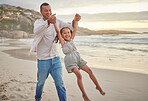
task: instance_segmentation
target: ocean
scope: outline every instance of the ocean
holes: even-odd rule
[[[96,68],[109,69],[125,71],[143,73],[148,74],[148,34],[121,34],[117,35],[99,35],[81,36],[76,36],[74,40],[75,43],[79,52],[80,52],[82,58],[87,61],[87,65],[91,68]],[[20,41],[25,41],[29,43],[31,43],[33,39],[20,39]],[[62,54],[61,57],[64,57],[64,54]]]

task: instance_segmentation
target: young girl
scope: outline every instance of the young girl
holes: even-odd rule
[[[74,72],[77,78],[77,82],[80,89],[81,90],[84,101],[90,101],[84,89],[82,81],[82,77],[80,71],[79,71],[80,69],[88,73],[91,79],[94,83],[96,85],[96,89],[99,90],[102,95],[105,95],[105,93],[101,88],[99,84],[91,70],[86,64],[87,62],[83,60],[80,56],[79,52],[78,52],[74,43],[73,40],[75,36],[77,29],[77,25],[79,20],[78,19],[74,19],[75,21],[74,25],[74,29],[73,32],[69,29],[71,28],[66,27],[62,28],[59,32],[59,30],[55,22],[54,26],[56,31],[60,42],[62,46],[62,50],[65,55],[66,55],[64,59],[65,66],[68,72],[69,73]],[[81,16],[77,14],[76,16]]]

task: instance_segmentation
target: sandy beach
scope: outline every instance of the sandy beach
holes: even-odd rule
[[[37,71],[37,65],[35,53],[31,54],[30,58],[28,55],[29,50],[30,46],[29,45],[19,41],[18,40],[6,39],[4,42],[0,40],[0,101],[34,101],[36,83],[37,81],[36,75]],[[106,93],[106,95],[105,96],[101,96],[99,92],[95,88],[94,84],[93,83],[85,72],[81,71],[85,89],[91,101],[148,101],[148,95],[147,97],[148,91],[148,75],[146,74],[130,72],[121,71],[117,70],[102,69],[92,68],[90,67],[95,75],[101,86]],[[73,73],[69,74],[67,72],[63,63],[63,77],[67,92],[67,101],[83,101],[80,90],[79,89],[76,82],[76,78],[74,74]],[[58,98],[53,79],[49,76],[45,84],[42,96],[42,101],[58,101]]]

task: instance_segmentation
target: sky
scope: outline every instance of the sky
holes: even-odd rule
[[[82,17],[81,21],[79,22],[79,26],[82,27],[88,28],[94,30],[104,30],[113,29],[118,30],[118,29],[122,30],[137,31],[141,32],[148,31],[148,0],[72,0],[74,1],[70,0],[25,0],[25,2],[22,0],[0,0],[0,4],[7,4],[11,5],[18,6],[29,9],[33,9],[36,11],[40,11],[39,9],[40,5],[44,2],[48,2],[51,6],[53,14],[54,13],[56,13],[57,17],[62,20],[70,23],[76,13],[79,13]]]

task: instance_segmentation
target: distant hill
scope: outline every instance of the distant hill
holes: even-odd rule
[[[95,35],[108,34],[140,34],[138,32],[128,31],[112,30],[100,30],[96,31],[90,30],[86,28],[79,27],[77,32],[79,36],[80,35]]]
[[[5,4],[0,4],[0,37],[4,37],[17,38],[24,38],[34,36],[33,33],[33,24],[35,20],[41,18],[41,14],[40,13],[33,10],[21,8],[22,7],[18,7]],[[133,34],[139,34],[136,32],[123,31],[115,30],[104,30],[96,31],[90,30],[86,28],[79,27],[77,33],[77,35],[90,35],[107,34],[130,34],[128,33]],[[21,32],[21,35],[18,34]],[[17,36],[17,37],[14,36],[18,35]]]
[[[41,14],[40,13],[33,10],[21,8],[22,7],[17,7],[9,5],[3,4],[4,5],[0,5],[0,30],[5,30],[9,31],[18,30],[24,31],[30,33],[32,33],[33,28],[33,24],[35,20],[41,17]]]

